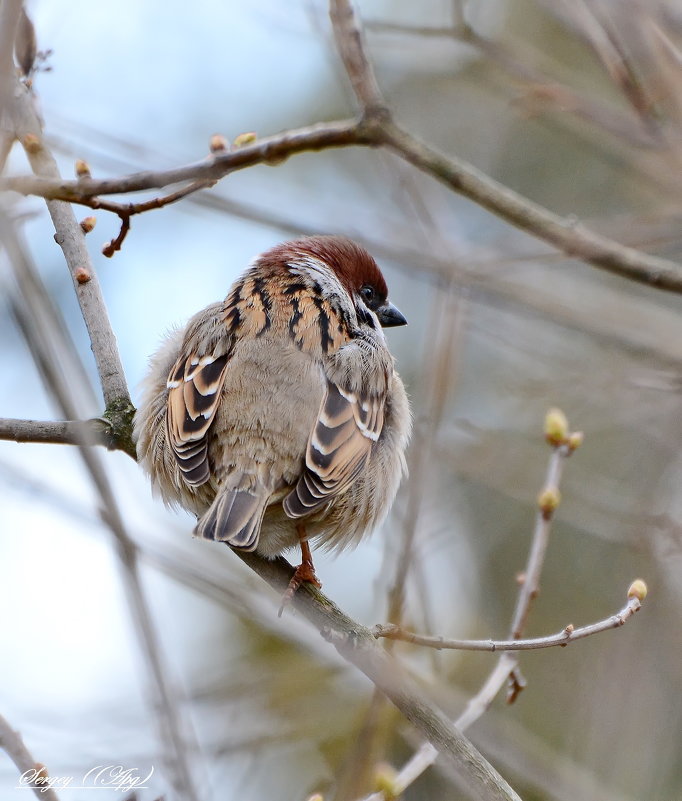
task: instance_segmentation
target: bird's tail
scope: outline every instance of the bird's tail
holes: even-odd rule
[[[200,519],[195,530],[195,534],[206,539],[224,542],[233,547],[252,552],[257,548],[262,521],[270,494],[267,490],[256,491],[225,488],[221,488],[209,509]]]

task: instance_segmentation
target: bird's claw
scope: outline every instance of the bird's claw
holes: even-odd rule
[[[278,617],[281,617],[285,608],[291,601],[294,595],[303,582],[308,582],[320,589],[322,585],[315,573],[312,561],[304,560],[296,569],[282,597],[281,604],[278,613]]]

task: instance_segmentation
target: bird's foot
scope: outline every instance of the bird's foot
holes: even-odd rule
[[[313,564],[312,559],[304,559],[301,564],[297,567],[282,597],[281,604],[277,615],[281,617],[285,608],[291,601],[294,595],[303,582],[308,582],[312,584],[317,588],[321,588],[322,584],[316,576]]]

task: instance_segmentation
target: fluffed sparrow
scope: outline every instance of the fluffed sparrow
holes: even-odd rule
[[[405,317],[387,299],[387,285],[374,259],[360,245],[339,236],[312,236],[281,244],[260,255],[235,283],[224,302],[211,304],[193,317],[184,329],[171,333],[152,357],[135,423],[138,458],[167,504],[180,506],[198,515],[195,534],[271,558],[300,543],[303,557],[285,597],[290,597],[303,580],[319,584],[314,572],[308,539],[337,550],[356,543],[385,517],[394,499],[405,468],[404,452],[412,426],[404,385],[395,370],[381,327],[405,325]]]

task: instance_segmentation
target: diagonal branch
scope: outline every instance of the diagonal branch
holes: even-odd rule
[[[364,42],[364,34],[356,19],[350,0],[330,0],[330,15],[336,46],[364,115],[386,117],[389,113],[374,73],[373,65],[366,56]]]
[[[594,232],[579,222],[577,218],[560,216],[503,185],[468,163],[455,157],[443,155],[415,137],[392,121],[386,121],[377,135],[385,145],[400,157],[461,195],[473,200],[481,206],[514,226],[547,242],[568,255],[579,259],[599,268],[636,282],[676,293],[682,293],[682,266],[672,261],[647,254]]]
[[[28,750],[19,732],[15,731],[4,717],[0,714],[0,748],[7,753],[21,773],[22,787],[31,788],[37,797],[45,801],[59,801],[57,794],[53,788],[47,783],[49,779],[45,767],[36,761]]]
[[[388,697],[407,719],[437,750],[442,758],[455,768],[474,790],[477,797],[490,801],[519,800],[518,795],[452,723],[442,711],[427,698],[423,692],[401,667],[376,641],[371,631],[348,617],[331,601],[310,585],[304,584],[297,592],[292,601],[293,606],[335,646],[342,657],[356,666]],[[235,552],[245,563],[280,594],[285,590],[293,573],[291,565],[281,557],[271,561],[252,553]]]
[[[73,210],[68,204],[48,200],[47,206],[55,228],[55,239],[62,249],[67,263],[88,332],[100,379],[105,404],[107,408],[116,406],[131,407],[130,398],[115,338],[101,291],[85,242],[85,236],[75,217]],[[22,88],[14,106],[16,134],[24,145],[28,158],[35,173],[58,181],[60,177],[56,161],[43,142],[40,122],[33,108],[30,94]],[[77,279],[78,270],[88,277],[86,281]]]

